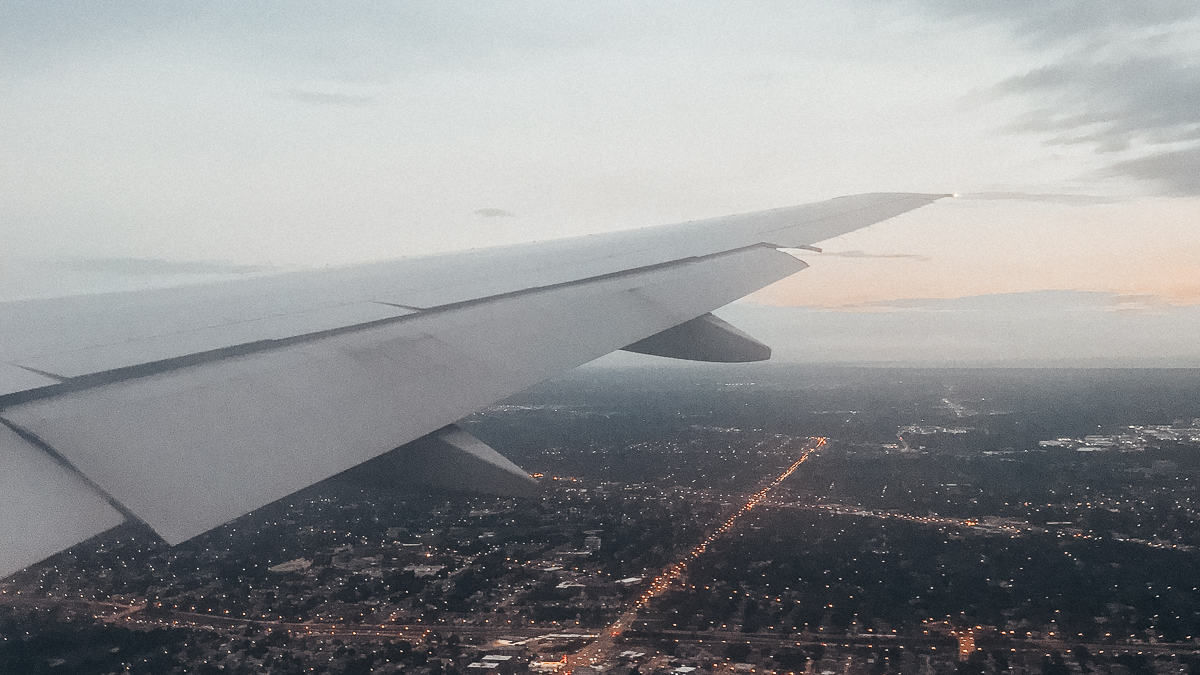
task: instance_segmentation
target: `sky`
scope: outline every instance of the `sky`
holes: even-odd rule
[[[1189,339],[1200,326],[1200,5],[1191,0],[891,0],[687,2],[267,2],[0,2],[0,293],[0,297],[116,288],[390,258],[682,221],[878,191],[958,192],[961,196],[824,243],[807,270],[724,311],[777,338],[777,352],[790,360],[951,361],[958,363],[1111,362],[1139,358],[1163,365],[1200,365],[1200,348]],[[794,329],[811,322],[866,336],[852,348]],[[914,341],[917,326],[936,326],[953,353]]]

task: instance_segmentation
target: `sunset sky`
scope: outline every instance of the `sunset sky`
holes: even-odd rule
[[[2,2],[0,6],[0,237],[0,277],[13,297],[63,275],[100,289],[106,282],[77,273],[79,260],[223,261],[235,266],[320,266],[651,225],[877,191],[958,192],[961,196],[824,244],[826,252],[806,257],[812,268],[751,297],[755,305],[851,314],[886,313],[905,302],[1042,291],[1097,292],[1111,312],[1189,313],[1200,299],[1200,9],[1193,0],[1132,2],[1111,0],[904,0],[684,2],[286,3]],[[1167,332],[1197,328],[1183,319]]]
[[[1007,199],[980,199],[965,195],[825,243],[826,254],[804,257],[813,267],[757,294],[753,299],[772,304],[795,304],[865,309],[876,303],[905,298],[950,298],[975,295],[1050,290],[1105,291],[1129,306],[1184,305],[1200,304],[1200,200],[1188,198],[1139,198],[1109,203],[1062,203]]]

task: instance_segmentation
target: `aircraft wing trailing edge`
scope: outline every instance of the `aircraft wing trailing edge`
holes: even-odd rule
[[[632,231],[325,270],[291,273],[196,286],[0,303],[0,578],[133,518],[173,545],[366,461],[399,461],[431,483],[510,493],[530,487],[532,479],[508,460],[454,425],[455,421],[552,376],[621,348],[660,356],[711,361],[762,361],[771,350],[708,312],[807,267],[780,248],[804,247],[926,205],[946,195],[886,193],[847,197],[807,205]],[[400,445],[407,455],[382,457]]]

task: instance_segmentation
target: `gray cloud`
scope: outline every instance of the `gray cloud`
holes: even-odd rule
[[[1058,317],[1077,312],[1112,313],[1144,313],[1155,314],[1179,309],[1160,296],[1144,294],[1121,294],[1097,291],[1055,290],[1039,290],[947,298],[904,298],[854,303],[833,307],[807,307],[806,310],[826,313],[877,314],[931,314],[988,315],[1021,314],[1031,316]],[[1200,317],[1200,307],[1189,306],[1190,310]]]
[[[1095,195],[1083,195],[1052,193],[1033,193],[1014,191],[989,191],[963,194],[959,197],[965,200],[998,201],[1005,200],[1035,202],[1084,205],[1089,204],[1105,204],[1114,203],[1121,200],[1115,198]]]
[[[475,215],[486,218],[505,217],[515,217],[515,214],[509,212],[498,208],[485,208],[474,211]]]
[[[234,0],[170,3],[127,0],[100,3],[78,0],[47,3],[36,0],[4,0],[0,34],[0,56],[9,74],[40,69],[82,53],[98,60],[110,58],[122,47],[156,41],[208,45],[216,38],[223,56],[250,71],[298,74],[343,82],[392,81],[399,75],[424,67],[445,68],[451,64],[482,63],[523,53],[572,49],[601,40],[614,28],[627,24],[629,12],[620,7],[582,11],[568,4],[527,1],[466,6],[369,0],[350,4],[323,2],[281,3],[250,3]]]
[[[315,105],[347,106],[354,107],[371,105],[377,102],[377,97],[370,95],[348,94],[309,91],[296,89],[291,89],[286,92],[287,97],[298,102]]]
[[[916,254],[877,254],[869,253],[859,250],[849,250],[838,252],[823,252],[822,255],[825,256],[862,259],[863,258],[880,258],[909,259],[921,261],[928,261],[929,257]]]
[[[1200,306],[1172,306],[1154,302],[1153,298],[1120,296],[1109,293],[1070,291],[1041,291],[959,298],[900,301],[834,309],[803,307],[771,307],[738,302],[719,311],[720,316],[773,347],[773,360],[781,361],[940,365],[1195,367],[1200,364],[1200,345],[1193,337],[1200,328]],[[797,323],[807,327],[797,332]]]
[[[1091,145],[1100,153],[1123,153],[1140,145],[1151,153],[1140,158],[1118,160],[1103,174],[1152,181],[1167,193],[1177,195],[1200,195],[1200,151],[1195,147],[1180,149],[1179,144],[1200,142],[1200,66],[1185,57],[1163,56],[1097,62],[1076,58],[1038,69],[1001,83],[996,89],[998,94],[1024,96],[1044,105],[1011,125],[1008,131],[1054,134],[1047,142],[1052,145]]]
[[[1055,59],[1051,64],[1001,82],[991,90],[996,96],[1025,98],[1036,107],[1004,129],[1009,132],[1048,135],[1047,145],[1084,145],[1114,156],[1111,168],[1102,174],[1152,181],[1169,194],[1200,195],[1196,150],[1178,148],[1180,143],[1200,142],[1200,56],[1178,48],[1179,37],[1195,33],[1200,4],[1192,0],[981,0],[973,3],[954,0],[902,0],[934,17],[1003,26],[1027,46]],[[1116,156],[1137,147],[1142,149],[1138,160]]]
[[[1123,175],[1145,180],[1153,181],[1161,185],[1167,193],[1178,196],[1193,196],[1200,195],[1200,147],[1193,147],[1184,149],[1160,153],[1141,158],[1119,162],[1110,168],[1110,172],[1116,175]]]
[[[1200,6],[1192,0],[1142,0],[1136,3],[1125,0],[974,0],[966,3],[961,0],[909,0],[908,4],[913,5],[936,17],[1005,25],[1017,36],[1037,46],[1082,37],[1093,37],[1114,31],[1128,34],[1129,30],[1169,25],[1200,16]]]
[[[1054,132],[1058,134],[1051,142],[1058,144],[1091,143],[1103,152],[1124,151],[1134,142],[1167,143],[1200,139],[1200,68],[1177,57],[1160,56],[1151,58],[1135,58],[1118,62],[1091,62],[1080,59],[1057,63],[1003,82],[995,90],[1002,95],[1024,95],[1048,102],[1050,106],[1032,112],[1012,127],[1014,131]]]

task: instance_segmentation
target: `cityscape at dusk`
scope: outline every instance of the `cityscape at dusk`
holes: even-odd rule
[[[776,364],[731,375],[719,369],[638,371],[594,368],[553,381],[473,416],[468,427],[540,475],[541,494],[526,499],[398,489],[376,471],[349,472],[172,549],[134,526],[125,526],[1,582],[0,669],[10,672],[205,672],[470,674],[480,671],[582,673],[941,673],[1193,673],[1200,669],[1200,429],[1192,416],[1200,407],[1200,387],[1190,372],[961,371],[788,367]],[[1143,391],[1142,403],[1130,404],[1129,389]]]
[[[393,2],[0,0],[0,675],[1200,675],[1200,2],[1190,0],[808,0]]]

